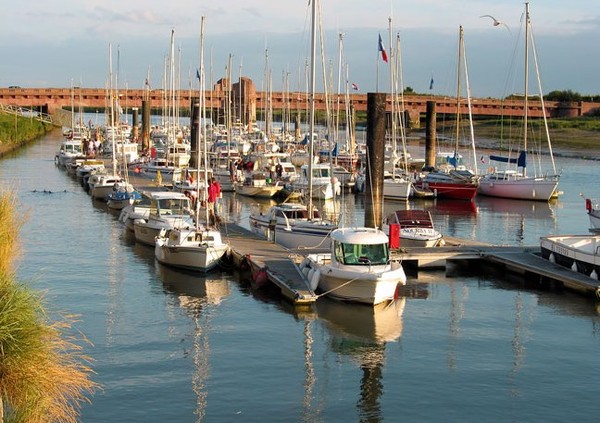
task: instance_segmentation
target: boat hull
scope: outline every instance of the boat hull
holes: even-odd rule
[[[555,179],[528,177],[516,179],[496,179],[484,177],[480,180],[478,192],[483,195],[495,197],[526,200],[545,201],[549,201],[556,192],[559,181]]]
[[[428,189],[433,191],[435,197],[442,198],[468,200],[473,200],[478,192],[478,185],[473,183],[432,182],[424,182],[417,185],[418,188],[426,190]]]
[[[597,280],[600,273],[600,235],[568,235],[564,236],[556,236],[542,237],[540,242],[542,257],[550,261],[578,272]]]
[[[259,198],[271,198],[281,190],[284,188],[283,185],[279,186],[261,186],[257,187],[251,186],[238,185],[236,188],[236,193],[242,195],[250,197]]]
[[[314,270],[312,276],[309,269],[307,277],[310,281],[314,275],[314,272],[318,270],[318,291],[338,300],[375,305],[388,301],[394,300],[398,286],[406,283],[406,276],[400,263],[393,262],[388,266],[354,266],[354,269],[348,269],[331,264],[330,254],[316,254],[308,256],[306,266]]]
[[[181,228],[188,228],[193,227],[193,222],[188,218],[171,219],[162,221],[163,220],[154,220],[150,217],[149,220],[141,219],[135,220],[133,224],[135,237],[136,241],[147,245],[154,246],[156,237],[160,234],[161,230],[171,229],[176,227]]]
[[[329,249],[331,245],[331,240],[328,236],[332,230],[338,228],[335,225],[304,222],[296,224],[292,223],[288,224],[278,220],[274,226],[267,218],[260,219],[259,217],[250,215],[249,221],[252,231],[266,238],[271,239],[278,244],[290,249],[307,248]]]
[[[169,246],[164,241],[159,238],[155,244],[155,258],[162,264],[170,266],[200,272],[207,272],[215,268],[219,265],[221,259],[228,251],[228,245],[213,246],[209,245],[199,245],[193,246],[189,245],[177,246]]]
[[[411,182],[403,180],[398,181],[390,180],[384,180],[383,189],[383,195],[384,199],[395,200],[407,200],[410,196],[412,186]]]

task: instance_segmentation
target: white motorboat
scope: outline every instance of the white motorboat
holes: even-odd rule
[[[147,220],[149,216],[151,208],[151,197],[147,192],[142,192],[140,195],[141,198],[133,203],[123,208],[119,216],[119,221],[125,224],[125,229],[134,232],[134,223],[136,219],[143,219]]]
[[[317,199],[326,200],[333,198],[341,193],[341,183],[331,174],[331,168],[329,164],[318,164],[306,165],[302,165],[299,177],[294,181],[291,185],[294,190],[302,191],[308,194],[310,181],[312,178],[312,197]],[[312,175],[309,175],[309,170],[312,166]]]
[[[250,226],[253,231],[268,238],[289,249],[310,248],[318,248],[329,249],[331,244],[330,233],[339,226],[335,223],[321,218],[317,210],[313,208],[313,217],[310,218],[307,205],[292,203],[283,203],[269,207],[268,212],[262,212],[260,205],[255,205],[252,209],[249,218]]]
[[[200,226],[189,228],[184,228],[178,227],[170,229],[163,229],[156,238],[155,243],[155,257],[160,263],[171,266],[201,272],[207,272],[217,267],[220,261],[229,249],[228,244],[224,243],[219,230],[206,227],[199,225]]]
[[[586,198],[585,201],[586,211],[587,211],[590,223],[590,232],[600,232],[600,202],[596,199],[592,199]]]
[[[98,171],[100,172],[105,170],[105,166],[102,160],[93,159],[89,159],[82,162],[76,171],[76,175],[78,179],[83,179],[85,175],[87,175],[94,171]]]
[[[433,222],[429,211],[421,210],[397,210],[384,218],[382,230],[390,237],[390,248],[407,247],[433,247],[444,244],[443,237],[441,233],[434,228]]]
[[[107,203],[108,207],[114,210],[121,210],[127,206],[131,205],[135,202],[140,200],[141,196],[139,192],[135,190],[132,184],[128,182],[122,181],[114,185],[113,191],[110,192],[107,197]]]
[[[387,301],[393,300],[396,294],[398,284],[406,284],[406,276],[400,262],[390,262],[389,238],[383,231],[373,228],[341,228],[333,231],[330,236],[332,241],[331,252],[324,254],[310,254],[301,263],[300,268],[307,277],[311,284],[311,288],[317,288],[322,293],[336,299],[347,301],[364,303],[374,305]]]
[[[542,237],[540,241],[541,252],[542,256],[552,262],[571,269],[572,270],[586,275],[593,279],[598,280],[600,273],[600,235],[565,235],[561,236],[552,236]]]
[[[83,154],[83,147],[82,140],[73,138],[74,139],[65,139],[61,144],[59,152],[55,155],[55,164],[61,167],[65,168],[71,162],[77,159],[85,159],[85,156]]]
[[[111,174],[97,174],[98,177],[94,179],[92,187],[90,180],[91,194],[92,198],[103,201],[107,201],[108,197],[115,189],[115,187],[118,187],[123,181],[121,177],[117,175]]]
[[[155,245],[155,239],[159,234],[162,229],[185,228],[193,228],[195,224],[190,214],[191,210],[189,198],[182,193],[171,191],[149,192],[150,200],[150,210],[147,218],[136,219],[133,223],[136,241],[153,246]]]
[[[271,198],[285,187],[284,185],[276,182],[268,181],[266,176],[263,172],[253,171],[250,175],[246,177],[242,184],[237,184],[236,182],[235,189],[236,193],[246,196],[258,198]]]

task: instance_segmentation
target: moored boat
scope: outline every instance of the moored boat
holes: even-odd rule
[[[254,206],[249,217],[250,226],[253,231],[261,235],[272,239],[277,243],[289,249],[308,248],[317,248],[330,249],[331,241],[328,235],[339,226],[335,223],[321,218],[317,210],[313,208],[313,217],[309,216],[309,211],[306,205],[295,203],[282,203],[271,207],[263,214],[259,205]]]
[[[389,241],[388,236],[380,229],[360,227],[361,228],[341,228],[333,231],[330,235],[332,242],[330,253],[308,255],[301,264],[301,269],[311,283],[311,288],[317,288],[322,293],[339,300],[363,303],[373,305],[393,300],[396,295],[398,284],[406,284],[406,276],[400,262],[390,262]]]
[[[383,230],[390,238],[390,245],[392,249],[397,243],[397,247],[435,247],[444,243],[442,234],[434,228],[430,212],[425,210],[397,210],[384,218],[383,226]]]
[[[541,252],[542,256],[552,262],[571,269],[572,270],[586,275],[593,279],[598,280],[600,273],[600,235],[564,235],[560,236],[553,236],[541,237],[540,242]]]
[[[136,219],[133,224],[136,241],[149,245],[155,246],[155,239],[159,234],[162,229],[183,228],[190,228],[194,227],[194,222],[190,214],[191,207],[189,198],[182,193],[170,191],[162,191],[149,193],[151,199],[150,210],[147,218]]]
[[[586,198],[585,203],[586,210],[589,218],[590,224],[590,232],[600,232],[600,204],[599,200]]]
[[[250,176],[247,176],[241,185],[236,183],[235,188],[236,193],[246,196],[260,198],[272,198],[276,193],[284,188],[284,185],[276,182],[273,184],[271,180],[267,180],[266,175],[262,172],[253,171]]]
[[[155,243],[155,257],[160,263],[174,267],[200,272],[207,272],[217,267],[223,257],[229,249],[229,245],[223,242],[220,231],[216,229],[198,225],[194,228],[184,227],[177,227],[170,229],[162,229],[156,238]]]

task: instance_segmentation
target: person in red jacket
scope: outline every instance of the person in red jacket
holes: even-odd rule
[[[216,179],[212,178],[210,184],[208,188],[208,199],[207,197],[208,202],[209,212],[214,215],[216,220],[218,220],[218,201],[221,196],[221,189],[220,185]]]

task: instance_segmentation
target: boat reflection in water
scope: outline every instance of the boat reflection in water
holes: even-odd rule
[[[331,348],[334,353],[349,357],[362,369],[362,376],[360,384],[360,394],[357,405],[360,415],[360,421],[380,421],[382,417],[380,399],[384,391],[383,372],[385,361],[385,349],[386,343],[399,340],[403,330],[402,316],[407,298],[401,297],[391,302],[374,306],[368,306],[357,304],[344,303],[321,297],[316,304],[318,319],[331,334]]]
[[[156,272],[166,290],[177,295],[182,306],[186,308],[186,303],[209,304],[220,304],[223,298],[230,294],[230,288],[229,281],[226,274],[217,271],[206,274],[194,272],[188,272],[184,270],[172,268],[156,262]]]
[[[197,421],[203,421],[206,415],[206,410],[208,402],[208,392],[207,383],[210,372],[210,359],[211,351],[209,339],[212,332],[212,320],[218,306],[230,293],[230,286],[225,274],[218,272],[202,275],[175,269],[156,263],[156,273],[162,281],[164,287],[167,291],[176,295],[179,301],[179,306],[192,320],[194,324],[190,333],[185,336],[192,340],[191,349],[184,354],[193,357],[194,369],[192,376],[192,389],[196,397],[196,409],[194,413],[197,417]]]
[[[555,219],[554,211],[551,206],[552,202],[529,201],[509,199],[482,196],[477,199],[477,205],[482,212],[516,216],[517,215],[525,217],[529,219]]]

